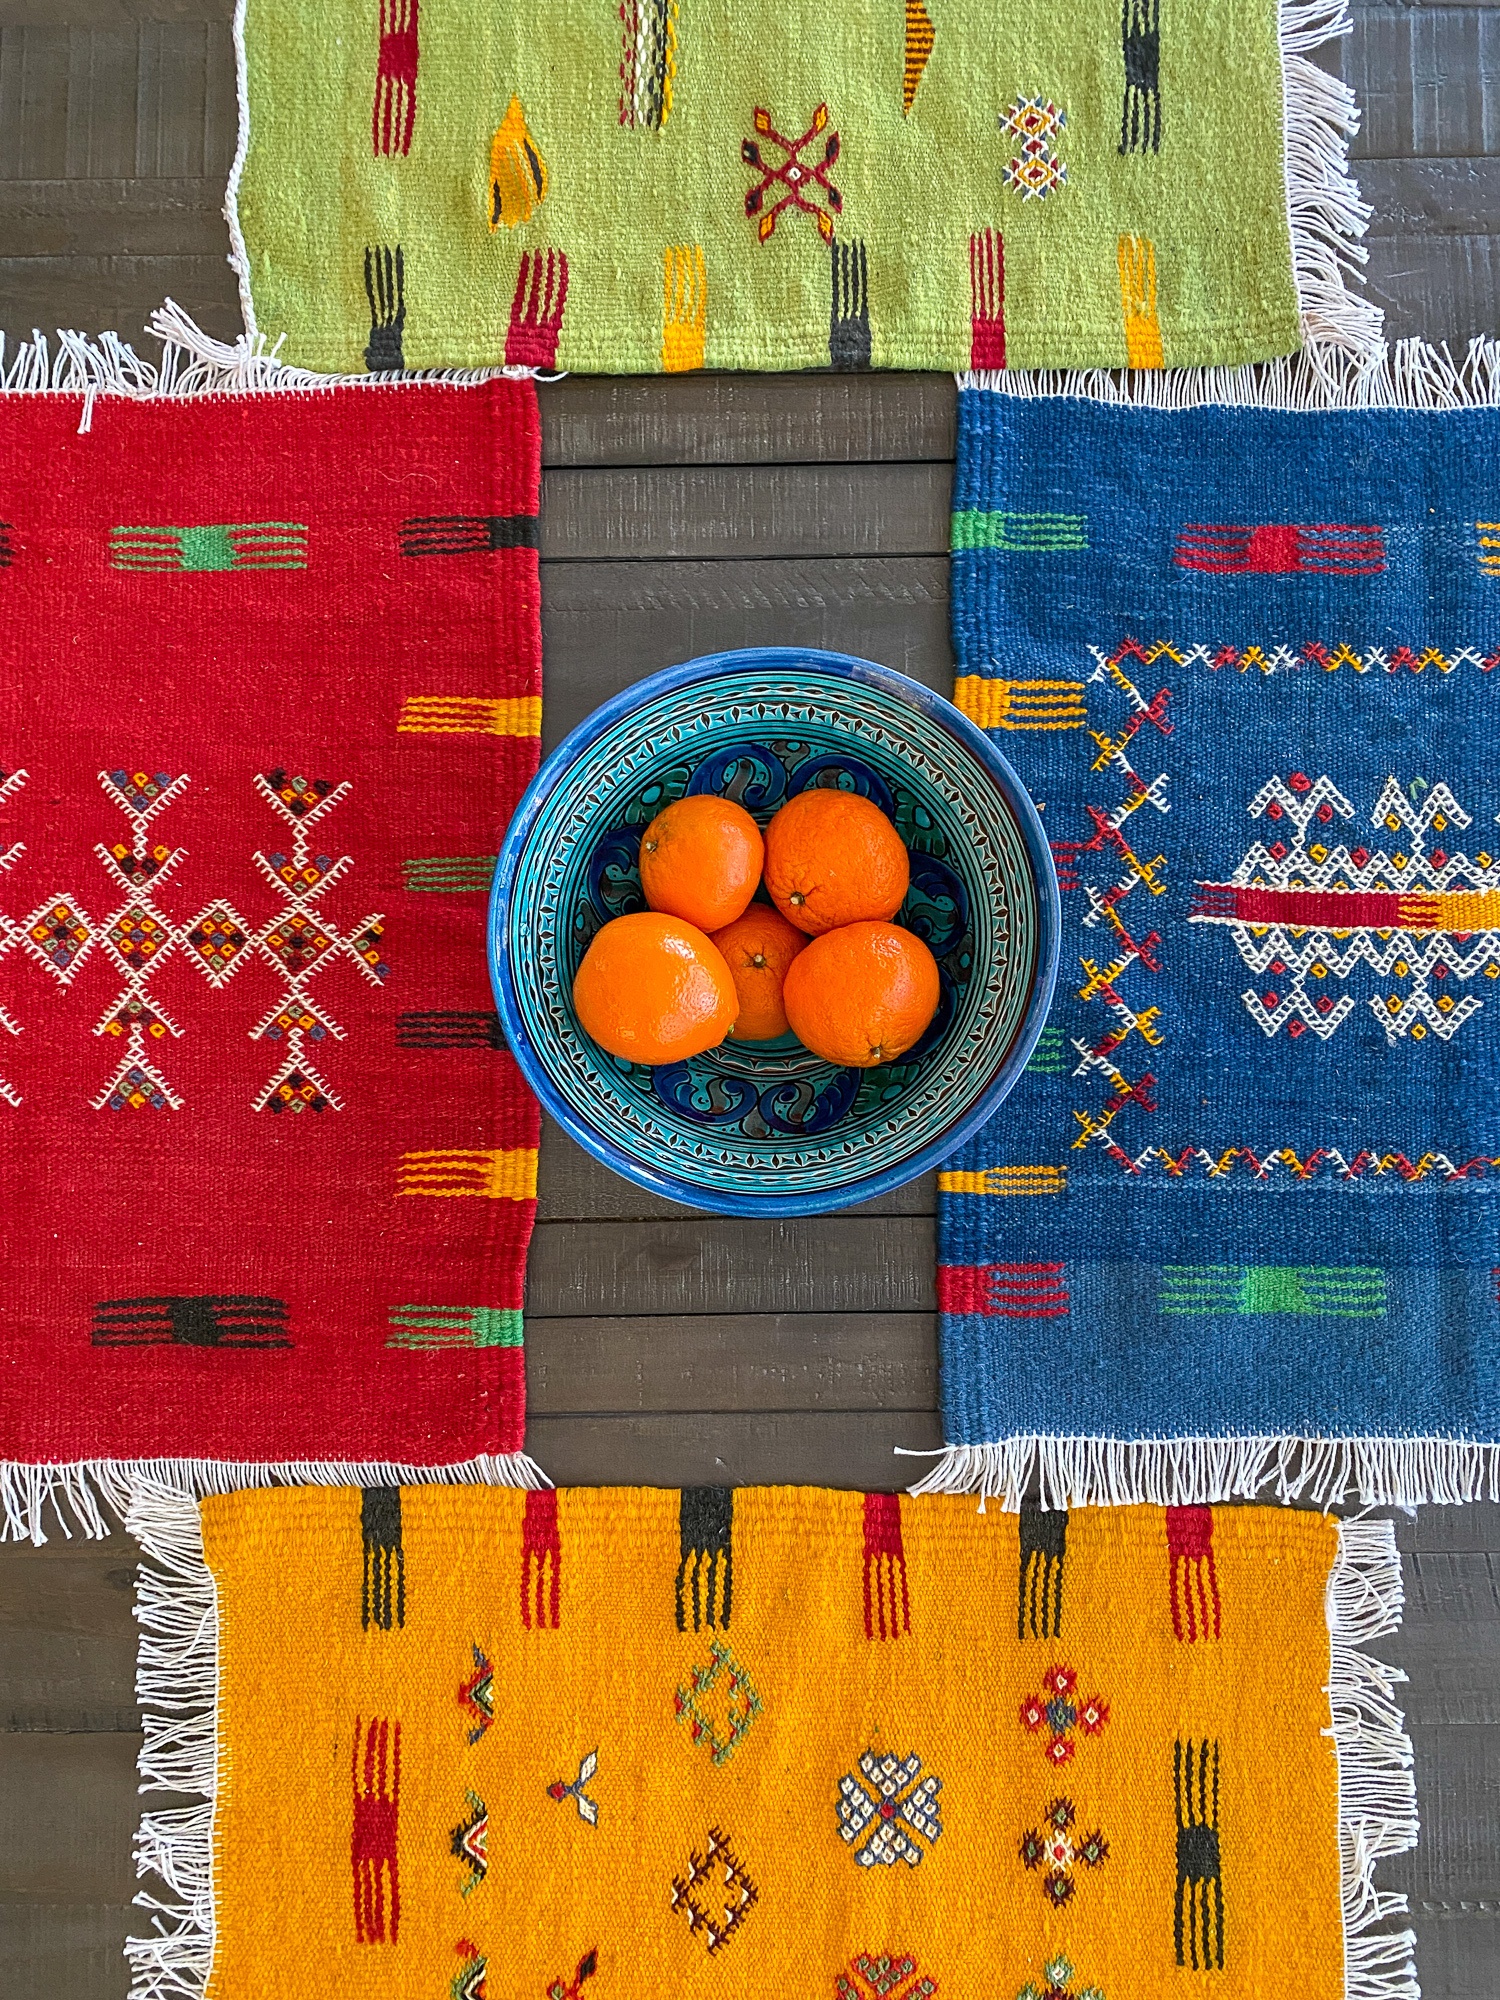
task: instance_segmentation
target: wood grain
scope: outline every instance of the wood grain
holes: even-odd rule
[[[547,485],[544,525],[545,742],[550,745],[602,700],[658,666],[718,648],[779,642],[865,653],[942,690],[951,676],[946,512],[954,446],[954,386],[937,375],[565,380],[541,389]],[[828,1221],[755,1226],[693,1215],[615,1180],[551,1126],[543,1139],[540,1216],[527,1311],[532,1451],[564,1483],[818,1482],[876,1489],[906,1484],[923,1465],[894,1452],[938,1445],[932,1179]],[[235,136],[230,0],[0,0],[0,331],[115,329],[152,354],[140,333],[152,308],[171,294],[215,337],[232,338],[240,322],[221,201]],[[136,1811],[130,1544],[0,1547],[0,1994],[20,2000],[122,2000]],[[1356,0],[1356,33],[1319,59],[1349,80],[1365,105],[1356,172],[1374,209],[1368,275],[1391,334],[1461,341],[1500,325],[1500,6]],[[1500,1507],[1426,1510],[1397,1524],[1406,1567],[1407,1619],[1378,1649],[1412,1675],[1404,1696],[1418,1745],[1423,1847],[1384,1871],[1412,1892],[1425,2000],[1493,2000],[1500,1986]]]

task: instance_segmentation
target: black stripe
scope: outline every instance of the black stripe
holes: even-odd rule
[[[444,555],[539,547],[539,519],[534,513],[502,516],[453,515],[405,518],[399,530],[401,553],[409,557]]]
[[[397,1021],[397,1044],[403,1048],[424,1050],[456,1048],[482,1048],[504,1050],[506,1045],[498,1016],[492,1012],[412,1012],[399,1015]]]

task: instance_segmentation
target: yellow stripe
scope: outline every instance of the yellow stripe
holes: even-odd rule
[[[1088,717],[1083,683],[1063,680],[1016,681],[964,675],[954,681],[954,704],[982,728],[1003,728],[1011,731],[1072,729],[1084,726]]]
[[[1479,566],[1485,574],[1500,575],[1500,523],[1482,521],[1475,523],[1480,551],[1490,551],[1494,553],[1480,553],[1478,557]]]
[[[681,372],[703,368],[705,359],[707,294],[705,255],[701,244],[668,245],[664,251],[664,303],[662,345],[662,372]]]
[[[1448,933],[1471,933],[1483,930],[1500,929],[1500,891],[1481,892],[1446,892],[1431,898],[1401,898],[1397,908],[1404,922],[1410,904],[1436,903],[1436,922],[1430,926]]]
[[[399,1169],[400,1195],[528,1200],[536,1198],[537,1176],[537,1152],[533,1149],[493,1150],[447,1150],[412,1152],[402,1155]]]
[[[502,736],[539,737],[541,724],[541,699],[534,696],[495,699],[448,696],[412,696],[405,699],[396,729],[403,733],[466,734],[488,733]]]
[[[1127,360],[1131,368],[1160,369],[1165,365],[1161,330],[1157,312],[1157,295],[1155,245],[1150,238],[1123,234],[1118,238],[1117,255]]]
[[[939,1174],[939,1188],[941,1192],[991,1196],[1060,1194],[1066,1189],[1066,1168],[1037,1164],[1033,1166],[1007,1166],[978,1171],[950,1171]]]

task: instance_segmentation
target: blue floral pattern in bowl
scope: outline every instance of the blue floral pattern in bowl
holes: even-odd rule
[[[929,1169],[993,1112],[1021,1072],[1045,1018],[1056,970],[1058,921],[1056,876],[1036,811],[1007,762],[953,706],[896,672],[844,655],[776,648],[713,655],[653,676],[595,712],[545,762],[510,823],[499,859],[490,908],[490,968],[506,1040],[543,1104],[585,1148],[620,1174],[676,1201],[732,1214],[811,1214],[873,1197]],[[790,1036],[764,1043],[728,1042],[688,1062],[651,1068],[611,1058],[579,1028],[571,1003],[572,978],[594,934],[612,918],[644,907],[637,866],[640,833],[676,797],[709,791],[738,800],[763,826],[787,799],[816,784],[867,795],[893,820],[911,855],[911,889],[896,919],[927,942],[940,966],[939,1012],[921,1041],[898,1061],[869,1071],[840,1068],[815,1057]]]

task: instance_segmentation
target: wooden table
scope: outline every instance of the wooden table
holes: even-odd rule
[[[570,380],[542,389],[546,467],[542,542],[548,744],[608,695],[658,666],[721,647],[786,641],[865,653],[942,690],[949,685],[947,514],[953,450],[953,385],[940,376]],[[835,1218],[738,1223],[673,1208],[611,1178],[553,1128],[545,1136],[527,1315],[531,1449],[559,1483],[816,1482],[874,1489],[904,1481],[892,1447],[937,1445],[932,1181]],[[239,329],[219,207],[233,144],[234,98],[228,0],[0,0],[0,324],[13,342],[35,326],[135,332],[167,293],[221,338]],[[0,1550],[0,1995],[17,2000],[119,2000],[124,1993],[139,1720],[133,1699],[132,1544],[114,1539]],[[1500,323],[1500,5],[1443,6],[1359,0],[1356,36],[1332,57],[1365,105],[1359,177],[1377,211],[1369,273],[1391,333],[1461,342]],[[1500,1966],[1500,1507],[1428,1511],[1397,1529],[1406,1558],[1407,1623],[1378,1649],[1413,1673],[1406,1708],[1418,1755],[1424,1839],[1383,1876],[1412,1895],[1426,2000],[1495,2000]]]

